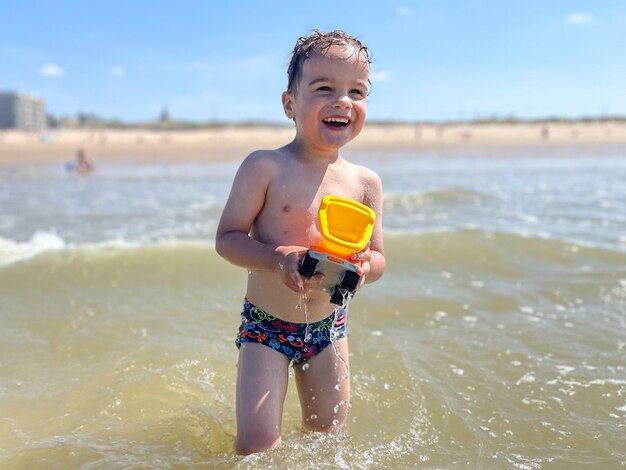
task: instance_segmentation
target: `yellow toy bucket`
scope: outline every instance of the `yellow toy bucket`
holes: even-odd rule
[[[375,212],[367,206],[356,201],[340,196],[324,196],[319,211],[319,217],[322,240],[321,244],[326,252],[346,257],[365,248],[371,236],[376,216]]]

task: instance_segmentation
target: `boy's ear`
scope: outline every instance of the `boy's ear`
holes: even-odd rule
[[[282,102],[284,111],[286,116],[290,119],[295,119],[294,105],[293,107],[294,102],[293,97],[290,92],[286,91],[282,95]]]

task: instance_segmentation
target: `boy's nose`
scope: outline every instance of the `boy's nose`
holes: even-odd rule
[[[350,98],[347,94],[340,94],[336,96],[335,107],[346,108],[347,108],[351,107],[352,103],[352,102]]]

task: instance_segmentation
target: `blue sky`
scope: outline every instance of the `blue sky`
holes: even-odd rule
[[[375,1],[222,1],[180,0],[173,2],[135,0],[107,1],[0,0],[0,90],[21,90],[45,97],[50,112],[57,115],[93,112],[105,117],[133,121],[153,119],[166,107],[173,117],[196,120],[268,120],[285,122],[279,98],[286,85],[286,69],[295,40],[313,29],[343,29],[360,37],[373,52],[372,89],[368,109],[370,119],[417,120],[450,120],[512,115],[531,118],[549,115],[574,116],[626,113],[626,3],[622,0],[487,0]]]

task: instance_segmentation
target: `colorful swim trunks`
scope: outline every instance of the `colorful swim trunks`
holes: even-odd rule
[[[313,323],[293,323],[278,319],[252,304],[246,299],[244,303],[244,307],[241,315],[242,321],[235,343],[239,349],[242,343],[250,342],[265,345],[282,353],[288,357],[292,365],[298,365],[317,355],[334,341],[346,336],[347,330],[347,313],[346,309],[340,309],[337,313],[333,313],[323,320]]]

